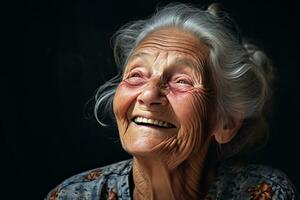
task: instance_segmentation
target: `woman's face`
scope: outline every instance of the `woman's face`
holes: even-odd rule
[[[165,28],[152,33],[143,40],[134,51],[128,60],[124,73],[123,78],[116,91],[113,104],[114,111],[116,118],[121,141],[123,148],[134,156],[160,156],[166,159],[179,158],[185,158],[194,151],[200,150],[203,142],[203,124],[206,120],[207,106],[207,97],[203,77],[203,69],[207,59],[207,49],[205,45],[194,36],[190,34],[175,28]]]

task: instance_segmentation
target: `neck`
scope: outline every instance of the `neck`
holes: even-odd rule
[[[196,153],[192,156],[187,159],[174,168],[170,169],[166,164],[165,160],[157,158],[139,157],[134,157],[133,162],[133,179],[135,187],[133,193],[133,200],[164,200],[187,199],[192,200],[201,198],[205,192],[208,181],[204,180],[207,176],[206,171],[203,170],[208,167],[204,167],[204,161],[206,157],[206,150],[204,154],[202,150],[202,153]]]

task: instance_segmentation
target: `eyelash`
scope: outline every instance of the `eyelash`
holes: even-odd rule
[[[142,76],[141,72],[133,71],[135,72],[130,72],[128,76],[126,77],[129,78],[141,78]]]
[[[178,80],[177,83],[182,84],[189,84],[186,80],[180,79],[182,80]]]
[[[144,81],[145,76],[144,75],[141,71],[135,70],[133,71],[128,73],[128,74],[125,79],[125,81],[129,84],[135,86],[133,85],[138,85],[143,83]]]
[[[192,85],[192,82],[191,81],[187,79],[180,78],[176,80],[175,81],[175,82],[181,85]]]

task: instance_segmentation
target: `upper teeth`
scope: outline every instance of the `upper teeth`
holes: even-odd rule
[[[167,127],[169,128],[173,126],[170,123],[158,120],[143,118],[145,117],[136,117],[134,120],[134,122],[141,123],[153,124],[158,126]]]

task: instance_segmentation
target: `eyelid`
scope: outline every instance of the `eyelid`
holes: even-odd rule
[[[144,68],[140,66],[134,66],[136,67],[132,67],[129,72],[130,73],[135,73],[136,72],[141,73],[145,73],[144,69],[143,71]]]
[[[128,72],[127,72],[123,80],[124,81],[128,84],[132,86],[137,86],[141,84],[145,83],[146,80],[145,75],[141,70],[132,70]]]
[[[132,67],[126,74],[124,77],[124,79],[137,78],[146,78],[147,76],[147,71],[145,70],[146,69],[140,66],[135,66],[137,67]],[[139,76],[134,76],[134,75],[138,75]]]
[[[187,84],[193,85],[194,83],[194,82],[191,77],[185,74],[177,74],[179,75],[175,75],[172,79],[172,81],[173,81],[177,82],[182,80],[187,82]]]
[[[183,84],[191,84],[191,81],[185,78],[180,78],[175,81],[178,83],[182,81],[186,82]]]
[[[129,79],[131,77],[133,77],[133,75],[139,75],[139,77],[142,77],[143,75],[141,71],[135,70],[134,71],[130,71],[128,74]]]

